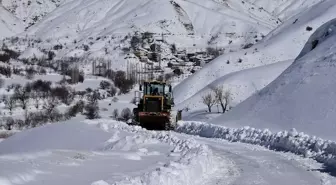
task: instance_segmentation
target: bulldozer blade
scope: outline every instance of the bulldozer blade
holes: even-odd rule
[[[142,113],[144,114],[139,113],[139,118],[140,126],[149,130],[167,130],[167,129],[169,126],[170,125],[169,114],[163,113],[157,113],[153,114],[147,113]]]

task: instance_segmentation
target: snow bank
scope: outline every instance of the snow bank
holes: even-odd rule
[[[182,133],[201,136],[201,137],[212,138],[218,138],[227,140],[233,142],[239,142],[246,143],[268,147],[266,148],[270,149],[280,151],[290,152],[301,155],[308,158],[312,158],[319,162],[324,163],[326,166],[336,168],[336,142],[328,140],[324,140],[320,138],[314,136],[310,136],[302,132],[298,132],[294,129],[287,131],[276,132],[272,133],[269,129],[256,129],[248,126],[241,128],[229,128],[222,126],[201,122],[179,122],[178,126],[177,131]]]
[[[147,139],[141,139],[150,142],[154,139],[168,144],[174,146],[172,153],[182,153],[181,157],[176,161],[172,161],[159,168],[154,171],[148,172],[139,177],[127,178],[121,181],[114,183],[114,185],[126,185],[130,184],[135,185],[142,184],[151,185],[158,184],[163,185],[167,184],[182,185],[191,185],[195,184],[202,179],[204,175],[213,172],[218,166],[218,161],[216,161],[210,149],[206,145],[198,144],[195,140],[191,139],[186,140],[180,139],[172,134],[172,132],[165,132],[149,131],[137,126],[132,127],[125,124],[125,123],[107,120],[103,120],[98,122],[94,121],[88,121],[89,124],[96,124],[100,128],[107,131],[111,131],[117,128],[131,132],[137,133],[137,135],[143,135]]]

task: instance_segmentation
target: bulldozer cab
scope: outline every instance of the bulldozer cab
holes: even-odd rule
[[[151,82],[144,82],[144,84],[142,85],[140,85],[139,90],[142,91],[144,96],[146,95],[155,96],[163,96],[168,99],[172,99],[172,89],[171,85],[165,83],[163,82],[153,81]]]

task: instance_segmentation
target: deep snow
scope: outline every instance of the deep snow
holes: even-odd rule
[[[0,183],[4,185],[21,184],[54,184],[97,184],[101,183],[118,185],[127,184],[195,184],[216,169],[217,162],[207,146],[188,139],[180,139],[168,132],[150,132],[138,127],[130,127],[124,123],[108,120],[94,120],[96,121],[66,122],[48,125],[18,133],[0,143],[0,162],[1,166]]]
[[[238,143],[229,143],[224,141],[201,138],[173,132],[167,132],[147,131],[138,127],[129,126],[124,123],[103,119],[99,120],[57,123],[24,131],[0,142],[0,163],[2,167],[0,173],[0,183],[4,185],[25,184],[60,184],[123,185],[152,185],[156,184],[193,185],[236,184],[247,185],[252,182],[260,185],[279,184],[285,183],[291,185],[314,185],[318,183],[325,185],[332,185],[336,179],[309,169],[322,167],[311,161],[296,158],[290,154],[285,155],[249,145]],[[179,131],[186,133],[194,128],[189,134],[198,134],[202,136],[219,137],[219,133],[223,133],[221,129],[217,129],[217,134],[212,132],[214,128],[202,123],[183,122],[179,123]],[[262,133],[256,136],[257,130],[250,134],[254,130],[249,129],[236,136],[236,132],[226,133],[226,137],[239,138],[242,142],[252,138],[255,142],[259,136],[263,136],[261,141],[268,141]],[[322,149],[323,143],[315,148]],[[205,132],[199,132],[203,126]],[[291,136],[296,136],[293,131]]]
[[[293,129],[289,131],[272,132],[268,129],[260,129],[247,126],[238,128],[231,128],[203,122],[191,121],[187,121],[178,123],[177,132],[199,136],[207,138],[217,138],[224,139],[231,142],[236,142],[247,143],[255,145],[259,145],[271,150],[289,152],[300,155],[306,158],[311,158],[325,165],[324,168],[326,168],[328,172],[333,172],[332,170],[336,168],[336,143],[333,141],[323,139],[315,136],[311,136]]]
[[[316,136],[325,139],[336,140],[335,130],[336,126],[334,122],[336,118],[335,109],[335,88],[336,83],[335,78],[335,64],[336,56],[335,52],[336,28],[336,20],[334,19],[319,28],[309,39],[302,51],[292,65],[285,70],[281,75],[266,87],[239,105],[232,111],[211,121],[213,123],[222,124],[229,127],[234,127],[249,126],[259,128],[268,128],[275,131],[284,130],[289,130],[294,127],[300,132],[304,132],[312,136]]]

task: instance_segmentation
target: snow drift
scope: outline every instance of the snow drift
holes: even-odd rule
[[[336,20],[333,19],[322,26],[311,36],[301,52],[292,65],[288,68],[275,80],[261,91],[240,104],[232,111],[211,121],[215,124],[222,124],[229,127],[234,127],[249,126],[257,128],[268,128],[273,131],[286,130],[294,128],[301,132],[336,141],[335,129],[336,111],[336,64],[336,54],[335,50],[336,46]]]
[[[319,162],[323,163],[327,167],[336,168],[336,143],[332,141],[313,136],[310,136],[302,132],[297,132],[294,128],[289,131],[272,132],[267,129],[258,129],[246,126],[247,127],[235,128],[229,128],[222,126],[201,122],[179,122],[177,132],[199,136],[209,138],[218,138],[227,140],[233,142],[239,142],[246,143],[263,146],[273,150],[280,151],[291,152],[295,154],[301,155],[305,157],[312,158]]]
[[[103,183],[119,185],[130,184],[182,184],[195,184],[206,175],[217,169],[218,164],[209,148],[191,139],[181,139],[168,132],[162,132],[148,131],[140,127],[132,127],[124,123],[111,120],[103,120],[57,123],[28,130],[18,133],[0,143],[0,164],[3,168],[0,174],[0,184],[27,183],[32,183],[36,185],[48,184],[99,184]],[[79,178],[73,177],[77,175]]]
[[[129,126],[121,122],[112,124],[108,124],[108,121],[98,123],[97,125],[107,131],[110,130],[115,130],[115,128],[119,128],[126,129],[128,132],[147,135],[147,139],[156,139],[164,143],[174,146],[171,152],[181,152],[182,157],[175,161],[172,161],[166,164],[162,167],[155,169],[155,171],[148,172],[138,177],[128,178],[112,184],[117,185],[153,185],[160,184],[164,185],[173,184],[180,185],[184,184],[189,185],[195,184],[203,178],[204,178],[204,175],[211,173],[218,169],[218,162],[214,160],[214,157],[211,150],[205,145],[197,143],[196,141],[192,139],[184,140],[180,139],[169,132],[148,131],[138,126],[134,127]],[[95,122],[92,124],[97,124]]]

